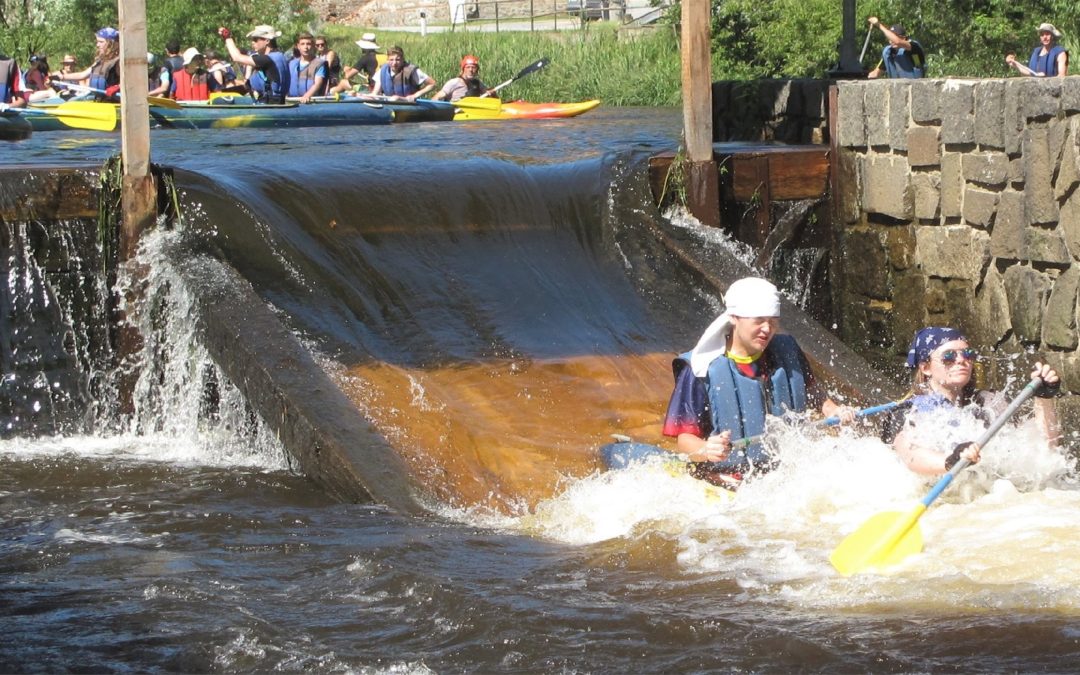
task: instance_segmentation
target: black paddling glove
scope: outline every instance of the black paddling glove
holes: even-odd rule
[[[953,451],[946,459],[944,464],[946,471],[949,471],[960,461],[962,453],[968,448],[975,444],[972,442],[965,442],[955,446]]]
[[[1058,396],[1060,392],[1061,380],[1056,381],[1058,382],[1050,383],[1043,381],[1042,385],[1036,390],[1035,396],[1041,398],[1054,398]]]

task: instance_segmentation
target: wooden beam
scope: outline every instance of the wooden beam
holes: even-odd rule
[[[121,125],[123,176],[122,188],[122,225],[120,253],[122,259],[127,259],[135,253],[141,233],[155,223],[157,212],[157,193],[150,171],[150,150],[147,61],[147,46],[145,0],[118,0],[120,26],[121,86]]]
[[[717,172],[713,156],[712,102],[711,87],[710,0],[684,0],[681,4],[681,46],[684,134],[688,163],[689,182],[687,187],[689,200],[688,208],[696,218],[707,225],[720,226],[720,214]]]

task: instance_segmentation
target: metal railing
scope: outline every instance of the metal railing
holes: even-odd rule
[[[560,20],[563,28],[586,28],[591,20],[606,20],[615,19],[622,22],[626,16],[626,0],[476,0],[457,5],[455,9],[456,16],[451,16],[451,31],[455,31],[460,24],[462,31],[469,31],[469,24],[493,25],[496,33],[505,27],[509,30],[524,30],[527,22],[529,31],[542,30],[560,30]]]

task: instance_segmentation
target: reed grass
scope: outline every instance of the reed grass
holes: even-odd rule
[[[461,56],[475,54],[481,60],[481,79],[490,87],[509,79],[526,66],[543,57],[552,59],[547,68],[518,80],[501,92],[503,100],[556,101],[563,102],[598,99],[608,106],[674,106],[681,102],[681,70],[678,44],[671,26],[659,26],[651,30],[630,33],[617,31],[613,25],[601,24],[582,31],[544,32],[481,32],[429,33],[426,37],[415,33],[378,31],[378,43],[383,49],[396,44],[402,47],[408,60],[442,83],[458,75]],[[327,35],[328,43],[343,57],[343,63],[351,65],[360,54],[354,42],[367,29],[327,25],[321,33]]]

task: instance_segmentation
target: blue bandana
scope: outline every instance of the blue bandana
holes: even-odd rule
[[[931,353],[943,344],[956,340],[966,340],[965,336],[957,329],[945,327],[926,327],[917,332],[909,348],[907,356],[907,367],[916,368],[919,364],[929,360]]]

